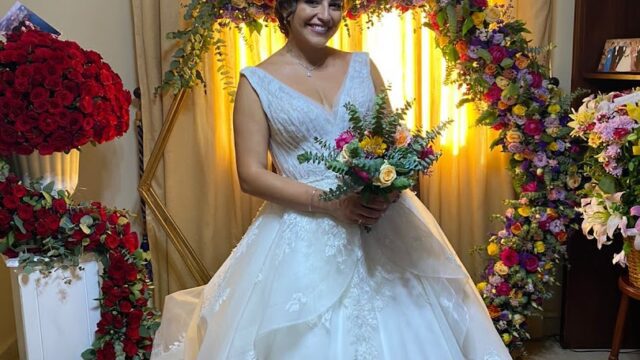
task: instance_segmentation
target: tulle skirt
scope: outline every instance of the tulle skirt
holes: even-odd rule
[[[258,359],[262,360],[365,359],[512,359],[502,342],[474,285],[434,218],[411,192],[405,191],[398,202],[392,205],[369,233],[354,225],[340,223],[327,216],[297,212],[269,203],[262,208],[240,243],[207,285],[174,293],[166,299],[161,326],[156,335],[151,359]]]

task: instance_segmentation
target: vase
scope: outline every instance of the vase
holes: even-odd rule
[[[74,149],[68,153],[56,152],[50,155],[41,155],[36,151],[29,155],[13,155],[12,160],[13,164],[12,169],[21,179],[24,183],[40,179],[44,185],[54,181],[54,190],[65,190],[72,194],[75,190],[78,183],[79,169],[79,158],[80,154],[78,150]]]
[[[629,237],[625,238],[625,242],[629,242],[629,248],[631,249],[627,255],[626,253],[627,260],[627,264],[629,275],[630,282],[636,287],[640,288],[640,250],[636,250],[634,246],[634,241],[635,237]]]

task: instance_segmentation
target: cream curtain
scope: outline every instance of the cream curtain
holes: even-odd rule
[[[446,118],[454,118],[457,124],[447,132],[439,146],[444,153],[432,176],[423,180],[420,188],[421,198],[434,214],[473,276],[485,265],[482,258],[469,253],[473,247],[485,243],[488,233],[497,227],[489,222],[490,214],[503,212],[502,200],[513,197],[505,156],[488,148],[493,135],[489,129],[474,126],[474,107],[455,109],[456,91],[442,85],[444,71],[440,53],[434,49],[433,36],[428,30],[419,28],[420,18],[410,13],[400,18],[392,13],[371,30],[351,25],[351,37],[343,30],[332,40],[331,45],[346,50],[363,50],[369,52],[387,81],[393,85],[391,97],[396,106],[406,99],[415,99],[414,109],[409,117],[410,124],[419,127],[429,127]],[[154,180],[154,188],[162,197],[167,207],[212,273],[219,267],[243,233],[261,202],[241,193],[236,177],[232,139],[231,116],[232,107],[222,87],[213,57],[208,57],[203,67],[208,85],[206,94],[201,87],[191,91],[180,112],[180,119],[164,154],[163,167]],[[143,97],[142,108],[145,131],[145,156],[150,152],[171,99],[170,94],[154,98],[152,89],[160,83],[162,71],[166,68],[173,50],[171,42],[165,40],[165,34],[181,26],[180,6],[176,1],[160,0],[155,2],[133,0],[138,69]],[[154,219],[149,217],[148,221],[154,265],[154,278],[159,299],[172,291],[196,285]],[[256,64],[280,47],[284,40],[275,29],[264,28],[262,36],[249,37],[246,43],[239,34],[231,31],[224,35],[229,55],[225,61],[235,75],[244,66]],[[534,20],[550,18],[522,10]],[[523,1],[515,9],[533,9]],[[548,0],[529,0],[535,5]]]

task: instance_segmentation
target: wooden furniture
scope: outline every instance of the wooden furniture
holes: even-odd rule
[[[587,240],[578,229],[568,242],[568,263],[564,270],[562,319],[560,339],[562,347],[582,349],[607,349],[611,346],[615,324],[616,312],[620,299],[617,282],[623,270],[619,267],[611,264],[613,254],[620,251],[622,244],[621,240],[598,251],[595,240]],[[598,73],[597,69],[606,39],[617,38],[640,38],[640,0],[575,0],[574,40],[571,89],[575,90],[579,88],[604,92],[627,89],[636,86],[640,86],[640,74],[620,73]],[[640,337],[631,335],[640,333],[640,321],[630,322],[621,344],[626,348],[640,348]],[[640,319],[640,303],[631,302],[627,314],[628,318]],[[580,105],[579,99],[574,105]]]
[[[622,295],[619,306],[614,335],[610,353],[608,360],[618,360],[618,357],[622,342],[627,315],[629,302],[629,298],[640,300],[640,289],[632,284],[631,283],[627,275],[622,275],[618,281],[618,286]]]

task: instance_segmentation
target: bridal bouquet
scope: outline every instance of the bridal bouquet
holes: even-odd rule
[[[300,163],[309,163],[324,164],[326,168],[338,175],[341,183],[322,194],[321,199],[327,201],[334,200],[352,192],[360,192],[365,199],[370,196],[385,196],[395,191],[399,191],[415,186],[419,173],[426,173],[441,155],[433,150],[432,143],[452,121],[445,121],[430,131],[422,132],[418,130],[412,131],[404,125],[403,120],[410,107],[409,103],[399,110],[393,112],[388,106],[388,98],[385,91],[376,97],[373,114],[369,116],[364,115],[351,103],[345,104],[349,117],[350,127],[339,135],[333,142],[318,138],[313,139],[324,150],[321,154],[307,151],[297,156]]]
[[[586,196],[581,201],[581,206],[578,210],[583,214],[582,230],[589,239],[596,238],[598,249],[604,244],[611,243],[615,234],[620,234],[631,241],[626,241],[622,251],[615,256],[613,262],[625,265],[627,255],[633,247],[640,250],[640,177],[638,173],[640,163],[640,88],[626,93],[615,92],[587,97],[577,112],[572,115],[573,121],[567,124],[573,128],[572,135],[580,137],[588,141],[588,149],[584,162],[584,172],[593,179],[581,193]]]

